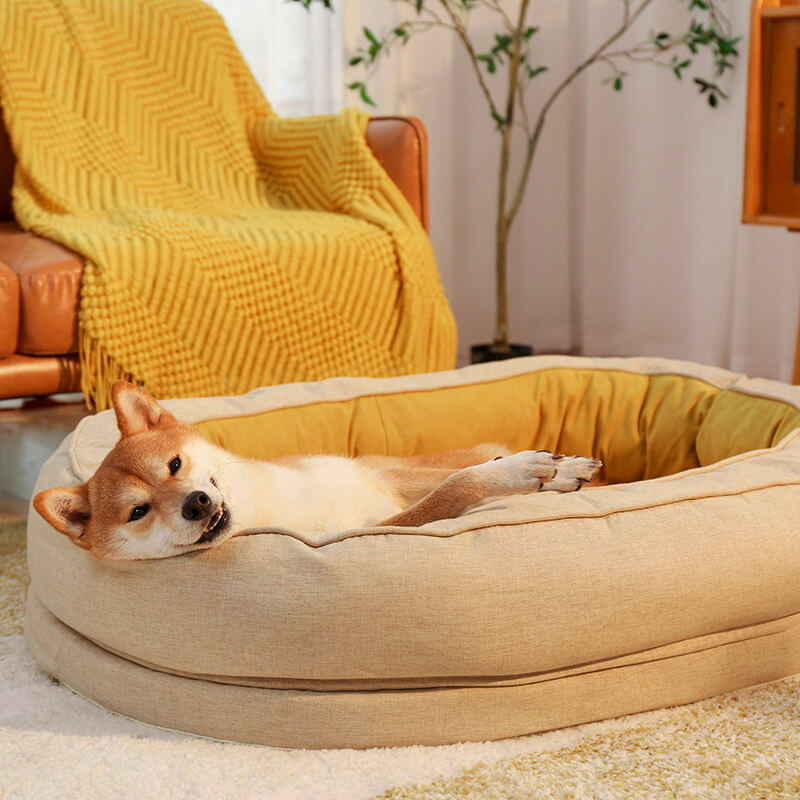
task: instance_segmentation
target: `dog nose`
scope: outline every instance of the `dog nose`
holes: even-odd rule
[[[182,516],[188,520],[196,520],[203,516],[207,516],[211,504],[211,500],[208,495],[201,491],[195,491],[188,495],[184,502],[182,509]]]

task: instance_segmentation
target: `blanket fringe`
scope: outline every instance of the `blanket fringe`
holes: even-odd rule
[[[80,326],[79,328],[79,355],[81,370],[81,387],[87,408],[91,411],[99,412],[111,408],[111,386],[115,380],[125,380],[135,383],[140,384],[131,373],[125,370],[108,352],[101,343]]]

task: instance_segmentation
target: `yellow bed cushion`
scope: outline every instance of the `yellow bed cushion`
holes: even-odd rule
[[[554,452],[591,455],[604,460],[604,479],[612,483],[646,480],[719,461],[745,451],[771,447],[800,424],[800,410],[791,403],[769,397],[756,397],[734,389],[723,389],[700,378],[668,373],[643,374],[617,369],[578,365],[549,367],[501,378],[491,377],[464,385],[372,395],[210,419],[196,425],[206,438],[247,458],[263,458],[301,453],[323,453],[353,456],[372,454],[404,456],[471,446],[481,442],[499,442],[515,450],[548,449]]]
[[[800,672],[800,388],[691,364],[657,359],[578,359],[540,357],[441,373],[386,379],[345,379],[270,387],[239,397],[168,401],[167,408],[217,441],[246,455],[269,456],[296,451],[414,453],[494,439],[513,445],[600,455],[615,485],[566,494],[519,495],[489,502],[458,518],[412,528],[375,528],[314,534],[275,527],[254,531],[210,550],[152,562],[101,562],[74,545],[30,511],[28,553],[32,584],[25,633],[42,667],[80,692],[115,710],[165,726],[264,744],[311,747],[355,747],[447,742],[512,736],[691,700]],[[86,480],[117,438],[113,416],[108,411],[84,421],[44,466],[35,490]]]

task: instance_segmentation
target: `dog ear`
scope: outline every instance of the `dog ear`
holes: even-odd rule
[[[54,488],[40,492],[34,497],[33,504],[37,512],[54,528],[67,536],[78,545],[89,550],[92,544],[84,537],[90,514],[90,510],[85,483],[79,486]]]
[[[168,423],[176,421],[173,415],[163,409],[150,394],[128,382],[119,380],[114,382],[111,391],[113,406],[116,414],[118,427],[123,437],[146,431]]]

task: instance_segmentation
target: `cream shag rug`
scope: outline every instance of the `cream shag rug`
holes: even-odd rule
[[[22,630],[24,592],[28,581],[24,551],[24,522],[0,525],[0,799],[5,800],[160,798],[263,800],[313,800],[374,798],[423,800],[579,798],[587,800],[682,798],[762,800],[800,797],[800,676],[689,705],[500,742],[358,751],[298,751],[225,743],[166,731],[113,714],[68,691],[40,671],[25,647]]]

